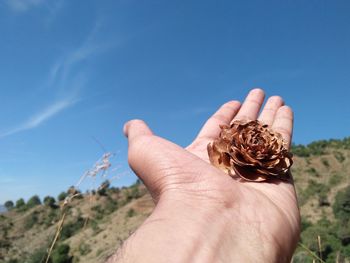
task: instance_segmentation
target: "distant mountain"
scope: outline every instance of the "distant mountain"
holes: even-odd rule
[[[6,207],[4,205],[0,205],[0,213],[5,212],[7,211]]]

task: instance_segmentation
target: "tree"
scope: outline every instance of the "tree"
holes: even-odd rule
[[[110,186],[110,182],[109,180],[105,180],[100,186],[97,190],[97,193],[100,195],[106,195],[107,191],[107,188],[108,190]]]
[[[43,247],[41,248],[40,248],[34,251],[33,254],[30,255],[26,262],[31,263],[35,263],[42,262],[42,261],[45,257],[46,253],[46,249]]]
[[[31,208],[41,204],[41,201],[38,195],[35,195],[33,196],[28,200],[27,205],[28,208]]]
[[[14,204],[13,201],[9,200],[10,201],[6,201],[5,204],[4,204],[8,211],[9,209],[9,211],[12,210],[14,208]]]
[[[127,212],[127,217],[132,217],[136,214],[135,210],[131,208],[131,210],[130,208]]]
[[[58,195],[57,199],[60,201],[66,200],[64,199],[68,196],[66,192],[62,192]]]
[[[16,201],[16,208],[19,209],[25,207],[26,203],[25,205],[25,202],[23,198],[20,198],[20,199]]]
[[[338,192],[335,198],[335,201],[333,206],[333,210],[335,217],[344,222],[348,222],[350,219],[350,186],[349,186],[343,190]]]
[[[80,190],[79,191],[76,187],[72,186],[67,190],[67,192],[69,196],[73,196],[78,199],[82,199],[83,197]]]
[[[52,263],[68,263],[72,262],[72,257],[69,256],[69,253],[70,249],[69,245],[65,244],[60,244],[53,252],[51,257],[52,259]]]
[[[71,221],[67,223],[64,224],[61,231],[61,240],[64,240],[72,236],[76,233],[81,229],[83,228],[85,223],[85,219],[81,217],[79,217],[75,220],[77,221]]]
[[[54,197],[48,196],[46,196],[43,200],[44,204],[49,207],[54,208],[56,207],[55,202],[56,202]]]

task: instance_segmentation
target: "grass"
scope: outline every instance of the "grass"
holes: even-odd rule
[[[80,178],[75,187],[70,189],[69,194],[64,200],[61,208],[62,214],[60,219],[57,225],[57,229],[54,237],[47,253],[45,263],[49,263],[54,248],[62,233],[64,233],[67,238],[76,231],[79,230],[80,226],[77,226],[71,223],[68,227],[64,225],[66,218],[69,205],[74,198],[78,198],[82,195],[79,191],[75,191],[81,184],[84,180],[90,177],[95,180],[97,176],[105,177],[107,173],[111,166],[110,158],[114,155],[108,152],[103,154],[101,158],[96,162],[94,166],[90,169]],[[104,184],[97,190],[101,190],[110,185]],[[88,218],[87,218],[83,225],[84,228],[87,224]],[[67,233],[64,232],[65,229],[67,229]]]
[[[298,245],[311,256],[311,258],[320,262],[321,263],[327,263],[321,259],[323,258],[318,257],[313,251],[312,251],[306,246],[303,244],[299,242]]]

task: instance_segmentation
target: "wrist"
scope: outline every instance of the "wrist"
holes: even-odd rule
[[[121,262],[199,262],[203,263],[222,262],[287,262],[289,258],[284,259],[276,253],[274,245],[262,239],[261,233],[256,231],[252,225],[245,222],[237,222],[237,220],[243,220],[235,217],[231,210],[235,207],[220,211],[217,208],[210,210],[206,202],[206,209],[202,210],[200,204],[196,202],[196,206],[173,200],[174,202],[164,204],[160,201],[152,214],[134,234],[128,239],[119,252]]]

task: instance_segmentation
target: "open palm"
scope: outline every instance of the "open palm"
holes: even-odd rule
[[[290,108],[284,105],[283,100],[278,96],[270,97],[259,115],[260,110],[264,100],[264,91],[257,89],[251,91],[242,105],[237,100],[226,103],[208,120],[192,144],[185,149],[164,139],[154,135],[144,122],[135,120],[126,124],[125,131],[129,141],[129,164],[135,172],[143,181],[150,192],[156,203],[156,208],[148,220],[149,222],[169,217],[182,219],[186,221],[195,221],[199,225],[219,221],[225,225],[226,232],[232,232],[225,236],[223,241],[224,245],[218,245],[213,253],[208,252],[208,262],[213,262],[220,257],[220,262],[231,262],[235,259],[240,259],[244,262],[254,262],[254,255],[259,255],[261,261],[268,261],[289,262],[299,238],[299,212],[294,187],[291,182],[280,181],[259,183],[236,180],[211,165],[207,153],[207,144],[219,136],[220,130],[219,124],[228,124],[234,119],[258,119],[283,135],[285,141],[290,145],[293,122],[293,114]],[[180,237],[173,236],[174,242],[187,242]],[[229,251],[241,251],[242,255],[231,255]]]

